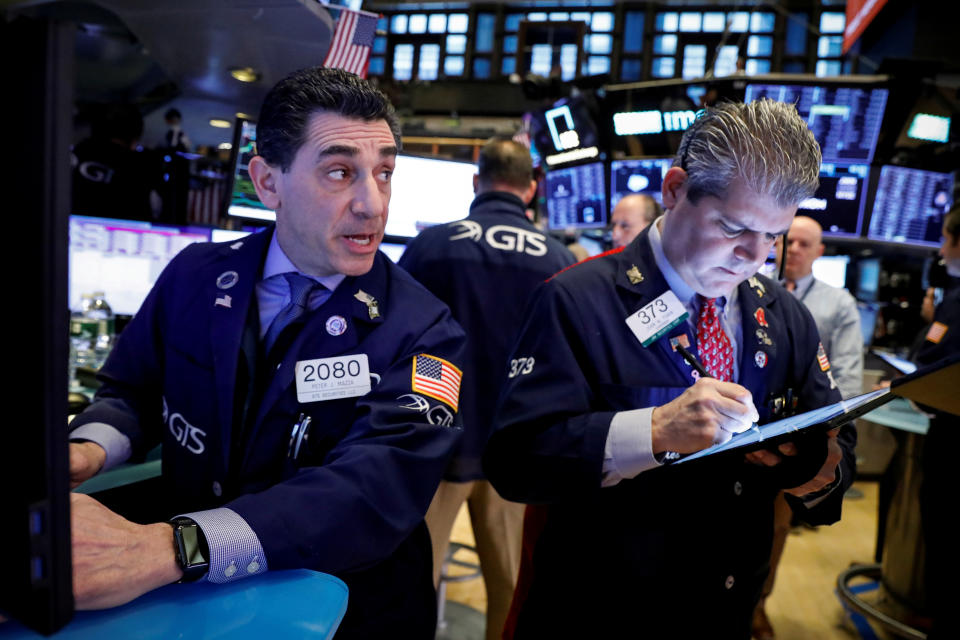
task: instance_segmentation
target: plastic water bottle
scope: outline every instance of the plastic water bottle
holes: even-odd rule
[[[71,386],[78,386],[76,371],[77,367],[95,368],[94,363],[95,359],[94,352],[99,326],[99,322],[87,316],[95,298],[90,294],[82,294],[81,299],[81,308],[72,312],[70,320],[70,362],[69,373]]]
[[[98,369],[103,365],[107,358],[113,345],[115,332],[115,321],[113,311],[105,299],[105,295],[102,291],[96,291],[93,295],[90,306],[86,313],[86,317],[96,323],[97,329],[93,347],[93,368]]]

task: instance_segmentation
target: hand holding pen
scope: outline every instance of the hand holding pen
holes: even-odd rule
[[[678,350],[701,374],[700,379],[680,396],[665,405],[655,408],[651,418],[653,446],[654,453],[673,451],[680,453],[691,453],[728,440],[735,434],[750,429],[759,418],[750,391],[738,384],[713,379],[690,352],[678,344]]]

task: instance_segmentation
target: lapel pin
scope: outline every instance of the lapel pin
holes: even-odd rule
[[[678,344],[682,346],[686,349],[690,349],[690,342],[688,337],[685,333],[675,337],[670,338],[669,341],[672,349],[676,352]]]
[[[750,287],[754,288],[758,297],[762,297],[765,292],[765,288],[761,281],[755,276],[753,276],[748,279],[748,283]]]
[[[636,265],[632,265],[631,268],[626,271],[626,274],[631,284],[637,284],[643,282],[644,277]]]
[[[763,368],[767,365],[768,357],[766,353],[762,351],[757,351],[754,356],[755,365],[759,368]]]
[[[367,293],[362,290],[358,290],[354,297],[367,305],[369,317],[371,320],[379,318],[380,314],[377,300]]]
[[[765,330],[761,329],[756,329],[756,335],[757,339],[764,344],[770,346],[772,345],[772,341],[769,337]]]
[[[335,314],[327,319],[325,326],[327,333],[332,336],[340,336],[347,330],[347,322],[345,318]]]
[[[226,308],[232,308],[232,300],[230,295],[225,295],[221,297],[215,299],[215,306],[222,306]]]
[[[226,271],[218,276],[216,283],[217,288],[225,290],[233,287],[239,281],[239,274],[235,271]]]
[[[764,308],[760,307],[756,309],[754,315],[755,319],[761,327],[767,327],[769,326],[765,318],[765,312]]]

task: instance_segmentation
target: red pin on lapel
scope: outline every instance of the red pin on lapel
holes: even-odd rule
[[[757,308],[754,314],[756,320],[760,326],[764,327],[768,327],[768,323],[765,319],[765,312],[763,308]]]

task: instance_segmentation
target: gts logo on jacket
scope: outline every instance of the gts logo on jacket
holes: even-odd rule
[[[163,396],[163,422],[179,444],[191,453],[199,455],[205,450],[205,445],[201,438],[206,436],[206,432],[192,425],[179,413],[170,414],[167,403],[166,398]]]
[[[459,227],[459,233],[450,237],[450,241],[470,239],[478,243],[483,237],[487,244],[495,249],[523,253],[536,257],[544,256],[547,252],[546,239],[544,235],[524,229],[507,225],[498,225],[487,228],[485,235],[480,224],[471,220],[463,220],[451,224]]]

